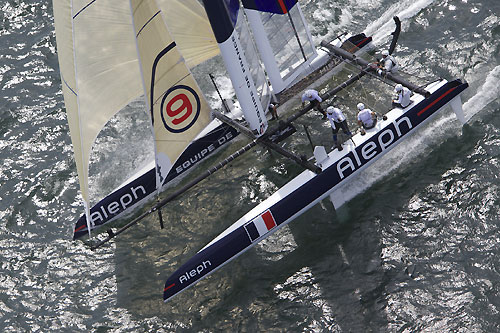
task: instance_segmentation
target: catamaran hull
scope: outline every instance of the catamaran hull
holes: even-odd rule
[[[143,173],[139,172],[137,176],[133,178],[108,195],[91,208],[90,216],[93,224],[96,228],[112,221],[123,214],[126,211],[133,211],[133,208],[145,202],[157,193],[155,176],[156,170],[153,165]],[[186,173],[200,162],[213,154],[217,150],[231,141],[239,135],[239,132],[226,124],[222,123],[207,134],[190,144],[179,158],[171,169],[166,178],[162,183],[164,187],[168,186],[170,182]],[[75,226],[73,240],[88,235],[86,216],[82,215],[77,222]]]
[[[132,212],[134,208],[143,204],[157,193],[156,186],[154,163],[148,169],[140,171],[133,177],[93,206],[90,211],[90,216],[94,226],[93,230],[118,218],[123,216],[128,212]],[[206,134],[201,134],[199,138],[190,145],[178,159],[163,182],[163,187],[169,186],[173,180],[183,175],[189,170],[221,147],[235,138],[240,133],[233,128],[224,124],[220,124]],[[331,43],[340,47],[345,40],[360,49],[369,45],[372,39],[363,34],[359,34],[354,36],[341,38],[340,36]],[[73,240],[88,235],[86,217],[83,213],[77,221],[74,230]],[[318,51],[319,55],[310,66],[310,70],[313,71],[318,69],[325,65],[329,58],[329,54],[320,49]]]
[[[387,114],[388,119],[380,122],[375,129],[368,131],[364,137],[358,134],[353,138],[357,145],[340,152],[334,149],[324,161],[320,161],[323,171],[320,175],[306,170],[248,213],[205,247],[167,279],[164,290],[165,301],[186,289],[251,248],[256,244],[299,216],[382,156],[393,148],[409,134],[429,120],[442,108],[456,98],[469,85],[458,80],[449,82],[443,81],[428,86],[427,89],[432,93],[427,99],[420,96],[407,110],[395,109]]]

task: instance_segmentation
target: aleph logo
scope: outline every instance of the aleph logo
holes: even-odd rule
[[[191,87],[184,85],[178,85],[170,88],[165,94],[161,103],[161,117],[164,125],[167,130],[173,133],[179,133],[188,130],[196,121],[200,113],[201,107],[200,99],[198,95]]]

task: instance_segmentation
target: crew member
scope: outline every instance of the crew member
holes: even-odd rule
[[[275,120],[278,119],[277,108],[277,107],[274,103],[270,103],[268,108],[270,113],[271,113],[272,117],[271,120]]]
[[[378,74],[380,75],[388,73],[394,74],[398,72],[399,67],[396,61],[392,55],[390,55],[388,50],[384,50],[383,52],[382,50],[382,60],[381,69],[378,70]]]
[[[396,97],[392,102],[393,107],[396,107],[405,108],[412,103],[410,99],[411,95],[411,91],[407,88],[402,86],[401,84],[396,84],[395,89]]]
[[[306,90],[302,96],[302,107],[304,107],[305,103],[305,101],[310,101],[313,105],[314,108],[323,114],[323,119],[327,118],[326,112],[322,109],[321,104],[322,100],[317,91],[313,89],[308,89],[310,90]]]
[[[332,106],[329,106],[326,111],[327,111],[327,116],[330,122],[331,127],[332,129],[334,146],[335,145],[339,151],[343,149],[340,143],[338,143],[337,134],[340,128],[345,134],[351,138],[352,134],[349,129],[347,123],[346,118],[340,109]]]
[[[375,113],[369,109],[365,108],[364,104],[362,103],[358,103],[357,106],[359,112],[357,116],[358,124],[362,129],[362,134],[364,134],[364,130],[363,129],[369,129],[374,128],[376,124],[377,118]]]

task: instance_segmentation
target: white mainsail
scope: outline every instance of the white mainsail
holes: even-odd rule
[[[82,196],[87,214],[89,214],[89,163],[92,146],[99,133],[107,122],[119,111],[132,101],[144,93],[143,81],[140,68],[130,3],[128,1],[116,0],[86,1],[82,0],[53,0],[54,13],[58,53],[64,98]],[[219,50],[202,7],[196,0],[159,0],[159,7],[169,14],[172,21],[172,32],[180,49],[187,54],[187,65],[192,67],[216,55]],[[183,137],[173,150],[177,153],[165,153],[172,162],[188,144],[191,139]],[[173,82],[181,81],[186,71],[174,71],[162,70],[159,79],[164,75],[178,75]],[[182,57],[178,56],[176,60],[185,65]],[[174,102],[170,107],[174,109],[180,105]],[[162,92],[154,95],[158,98],[164,96]],[[199,121],[206,122],[203,116]],[[165,28],[162,33],[169,34]]]

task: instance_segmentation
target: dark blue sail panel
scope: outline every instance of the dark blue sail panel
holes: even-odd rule
[[[252,9],[263,12],[267,12],[277,14],[285,14],[292,8],[297,4],[297,0],[243,0],[242,2],[244,7],[248,9]]]
[[[221,43],[227,40],[232,34],[236,25],[239,8],[239,4],[238,0],[202,0],[213,31],[218,43]]]

